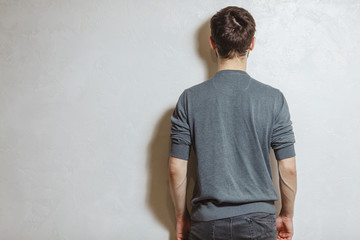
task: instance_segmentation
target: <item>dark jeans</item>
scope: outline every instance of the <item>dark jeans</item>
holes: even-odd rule
[[[189,236],[189,240],[274,240],[277,238],[276,221],[276,214],[257,212],[227,218],[208,221],[191,221],[191,227]]]

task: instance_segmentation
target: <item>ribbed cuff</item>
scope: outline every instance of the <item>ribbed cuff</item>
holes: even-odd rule
[[[172,143],[171,145],[171,149],[169,153],[169,155],[180,159],[187,160],[191,157],[190,156],[191,145],[175,143]]]
[[[294,144],[291,144],[291,145],[278,149],[274,149],[274,153],[277,160],[282,160],[282,159],[294,157],[296,155],[295,152]]]

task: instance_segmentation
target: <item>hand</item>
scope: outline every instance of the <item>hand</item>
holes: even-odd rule
[[[177,219],[176,228],[176,240],[186,240],[188,239],[188,235],[190,231],[190,218],[188,214],[184,214],[186,215],[182,217]]]
[[[294,232],[293,227],[293,221],[292,217],[288,217],[280,215],[280,216],[277,217],[276,221],[277,229],[278,233],[277,240],[291,240],[293,236]]]

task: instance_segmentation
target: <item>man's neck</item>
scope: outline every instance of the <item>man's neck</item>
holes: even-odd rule
[[[247,59],[246,57],[238,58],[234,58],[229,60],[225,60],[220,57],[218,59],[218,71],[225,70],[239,70],[246,71],[247,63]]]

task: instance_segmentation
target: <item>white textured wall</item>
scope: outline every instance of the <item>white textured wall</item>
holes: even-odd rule
[[[180,93],[183,89],[208,79],[216,70],[208,48],[209,18],[218,10],[229,5],[243,6],[253,14],[257,24],[255,50],[250,53],[248,73],[258,80],[281,89],[285,93],[290,107],[296,139],[298,171],[298,191],[295,213],[295,240],[312,239],[336,240],[341,239],[360,239],[359,227],[360,110],[359,78],[360,72],[360,5],[358,1],[267,1],[195,1],[191,0],[173,1],[160,0],[84,1],[63,0],[41,1],[24,1],[2,0],[0,4],[0,233],[0,240],[11,240],[146,239],[171,239],[174,226],[171,202],[167,188],[167,156],[169,149],[170,116]]]

